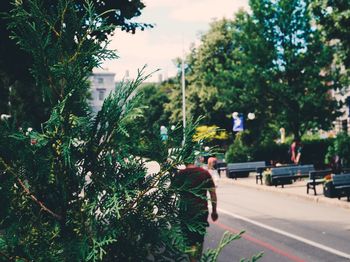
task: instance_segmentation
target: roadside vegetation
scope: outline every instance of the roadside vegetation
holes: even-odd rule
[[[94,68],[99,66],[103,60],[117,58],[116,52],[108,49],[109,35],[117,28],[131,32],[153,27],[153,25],[132,22],[132,18],[140,15],[144,5],[141,0],[119,1],[32,0],[28,1],[1,1],[0,8],[2,12],[0,28],[3,37],[0,52],[0,113],[6,112],[11,118],[2,117],[0,124],[0,261],[167,261],[172,258],[188,259],[178,215],[177,197],[182,189],[171,187],[171,182],[178,166],[190,160],[194,161],[194,152],[200,152],[208,145],[222,154],[226,153],[226,162],[262,160],[288,161],[288,144],[295,137],[302,138],[305,153],[302,161],[322,168],[333,155],[339,155],[344,165],[350,164],[350,140],[347,133],[325,139],[318,136],[317,130],[330,130],[345,101],[337,101],[330,93],[343,91],[348,87],[349,47],[349,19],[346,15],[350,4],[319,0],[276,1],[272,0],[250,0],[251,12],[240,11],[232,18],[219,19],[211,24],[209,30],[201,36],[200,45],[192,47],[186,58],[187,118],[191,119],[185,130],[181,125],[181,75],[158,84],[141,85],[148,77],[142,69],[137,79],[120,85],[106,100],[101,111],[95,116],[88,107],[89,87],[88,78]],[[216,261],[222,247],[241,236],[226,233],[217,249],[210,250],[203,255],[203,261]],[[255,118],[244,122],[245,132],[232,133],[232,112],[238,112],[244,116],[254,112]],[[150,175],[145,168],[145,159],[160,162],[160,172]],[[169,129],[168,139],[163,142],[159,133],[161,125]],[[200,231],[200,226],[189,221],[187,226]],[[283,126],[287,139],[282,143],[280,131]],[[262,254],[258,254],[249,260],[256,261]],[[116,17],[111,9],[121,10]]]

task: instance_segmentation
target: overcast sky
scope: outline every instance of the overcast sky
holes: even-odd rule
[[[147,64],[147,72],[151,72],[157,69],[161,70],[154,74],[150,80],[157,81],[161,73],[163,79],[174,76],[176,71],[173,61],[176,57],[181,57],[183,48],[187,53],[191,43],[198,43],[200,34],[208,30],[210,22],[214,19],[220,19],[223,17],[232,18],[234,13],[241,8],[248,9],[248,0],[144,0],[146,7],[143,9],[142,14],[136,21],[155,24],[154,28],[143,31],[138,31],[134,35],[119,31],[113,36],[110,48],[116,50],[120,58],[112,61],[108,61],[103,64],[103,68],[108,71],[116,74],[116,80],[119,81],[124,77],[128,70],[131,78],[135,77],[137,70]]]

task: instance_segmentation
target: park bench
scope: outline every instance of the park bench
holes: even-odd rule
[[[336,197],[339,199],[342,197],[347,197],[347,201],[350,201],[350,174],[348,173],[346,174],[337,174],[339,175],[332,174],[332,181],[331,183],[327,183],[324,187],[324,192],[325,196],[330,197]]]
[[[242,176],[244,177],[249,176],[249,173],[252,172],[256,172],[257,168],[261,167],[265,167],[266,165],[265,161],[258,161],[256,162],[234,163],[231,163],[227,164],[226,173],[227,177],[237,179],[238,176]]]
[[[297,166],[280,167],[272,168],[271,171],[271,184],[276,186],[281,185],[283,188],[285,184],[291,184],[296,180],[299,178],[309,177],[309,172],[314,171],[314,166],[312,165],[295,165]]]
[[[215,167],[218,172],[218,173],[221,178],[221,172],[225,172],[227,168],[227,163],[223,162],[225,161],[219,160],[218,160]]]
[[[263,172],[267,170],[268,169],[276,168],[280,168],[292,166],[296,166],[296,164],[288,164],[288,165],[272,166],[274,165],[262,167],[258,167],[256,170],[256,184],[258,184],[259,179],[261,183],[262,184],[263,184],[263,180],[262,182],[263,176]]]
[[[316,186],[324,183],[325,181],[324,177],[332,172],[332,170],[331,169],[327,169],[328,170],[312,171],[309,174],[309,180],[308,180],[306,185],[307,189],[307,194],[309,194],[309,190],[311,189],[314,190],[314,195],[317,195],[316,190]]]

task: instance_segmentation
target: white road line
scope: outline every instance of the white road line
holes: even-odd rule
[[[348,254],[330,247],[321,244],[307,239],[290,233],[273,227],[267,225],[250,219],[230,212],[222,209],[218,209],[218,211],[222,213],[230,216],[247,222],[263,228],[274,232],[294,239],[307,244],[315,247],[344,258],[350,259],[350,254]]]

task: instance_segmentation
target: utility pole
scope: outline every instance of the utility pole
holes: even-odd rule
[[[183,139],[182,143],[184,146],[185,142],[185,138],[186,120],[186,105],[185,88],[185,73],[184,62],[185,58],[184,47],[184,41],[182,38],[182,105],[183,123]]]

